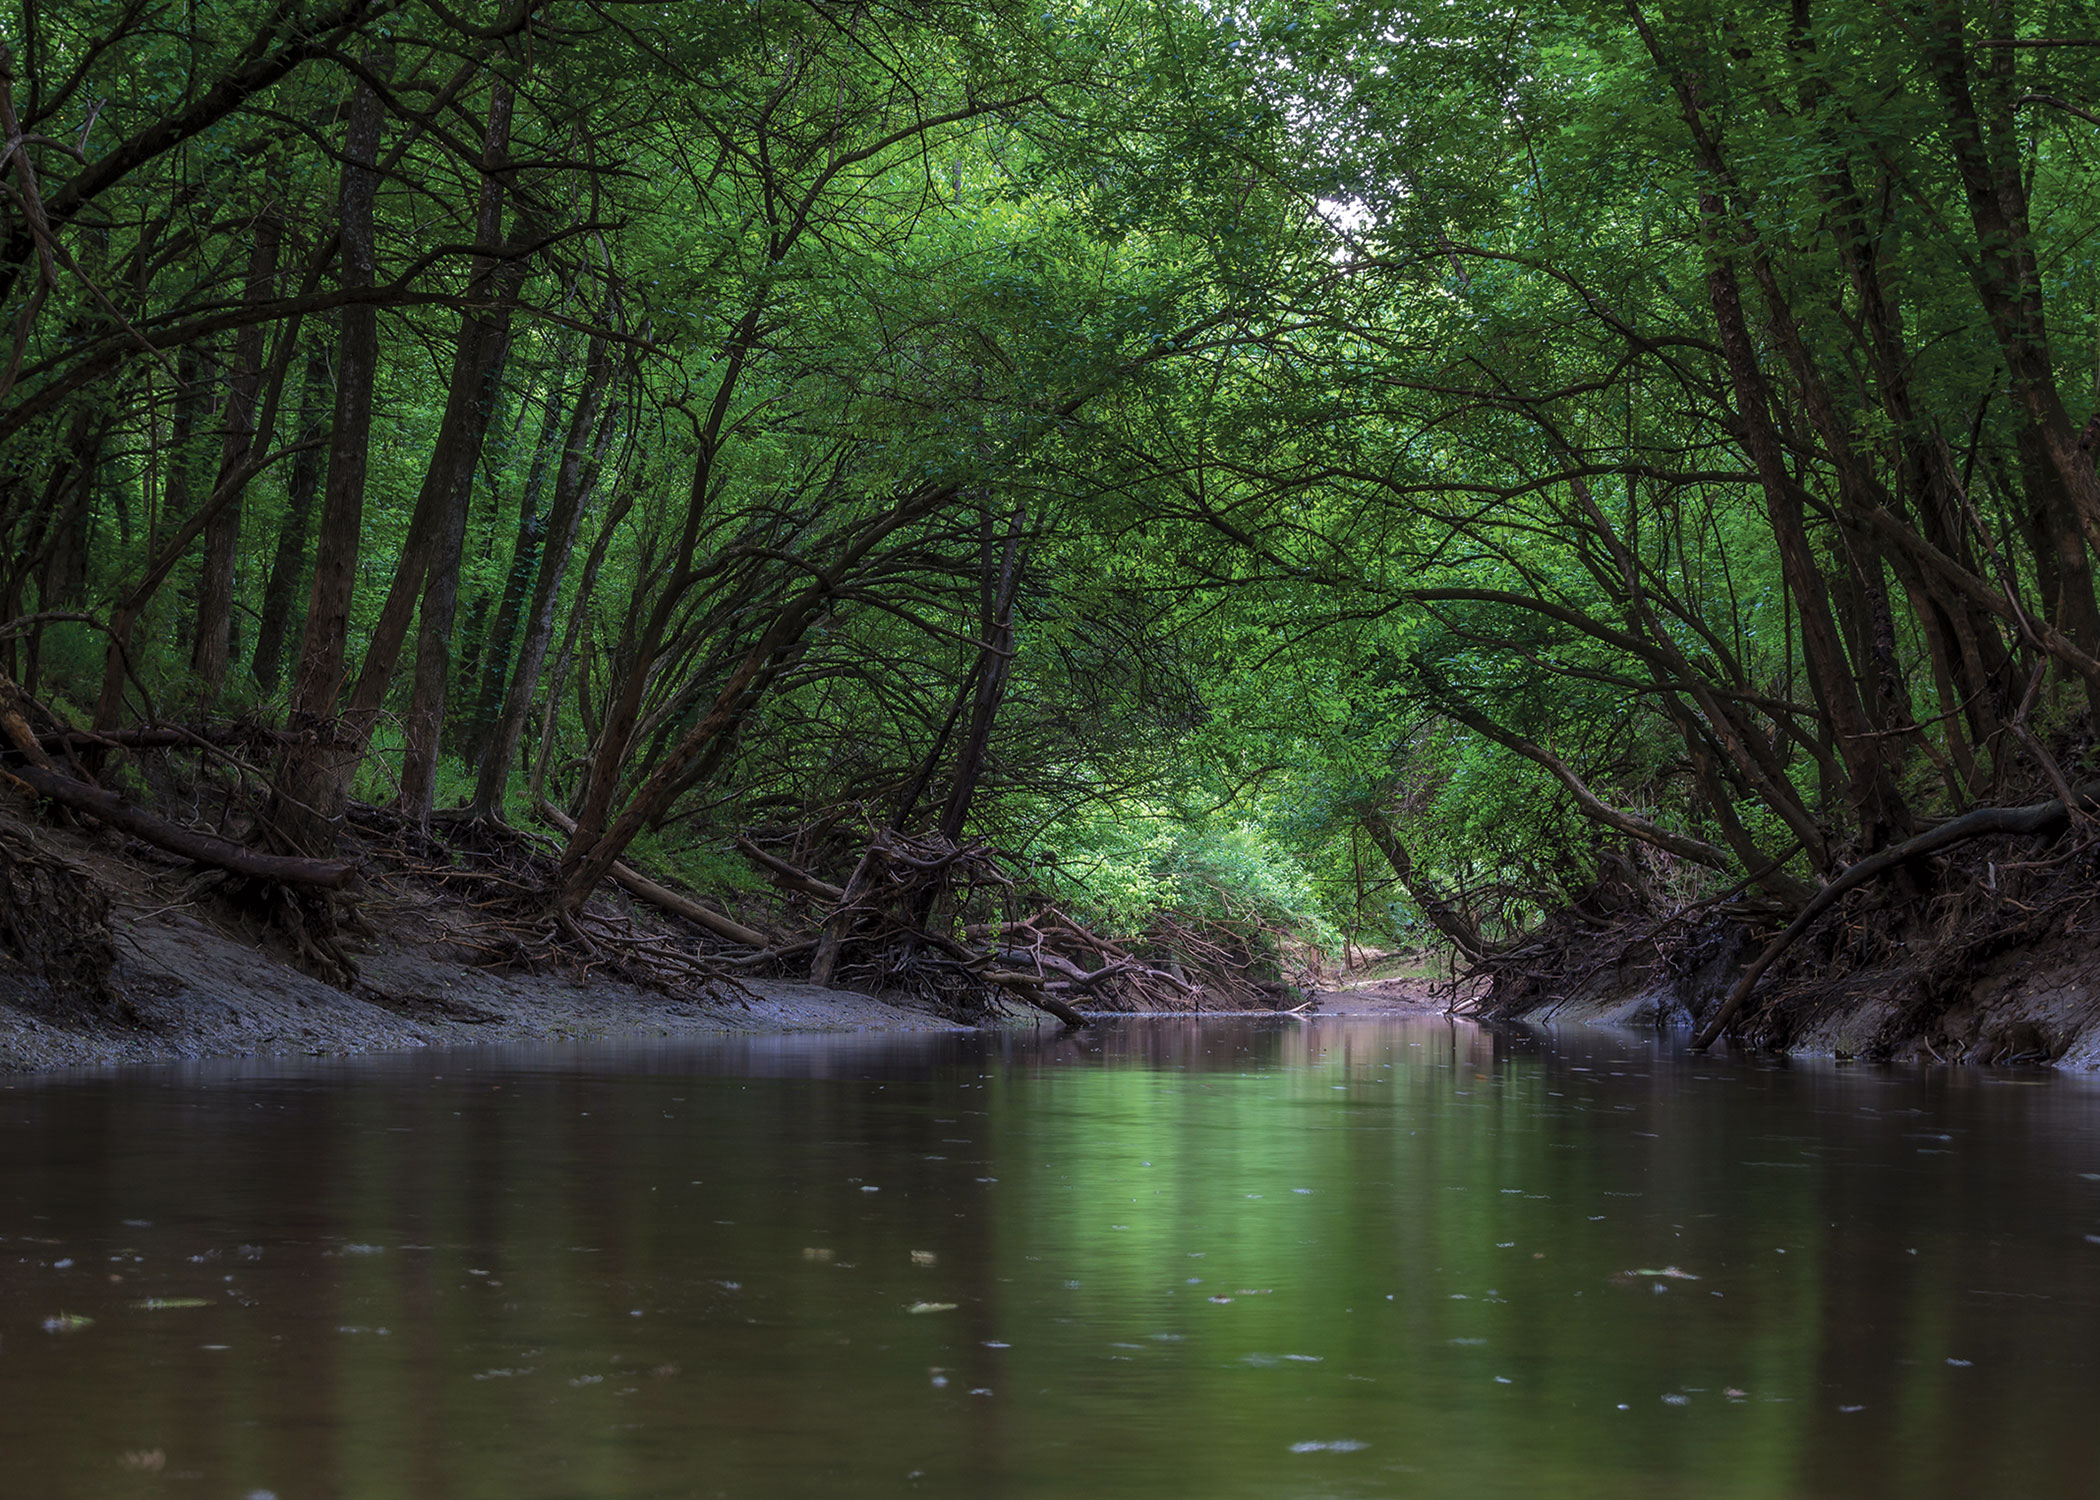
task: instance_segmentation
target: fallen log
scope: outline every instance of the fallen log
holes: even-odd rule
[[[302,858],[264,854],[228,839],[187,829],[123,800],[117,793],[89,784],[56,769],[27,720],[24,695],[12,679],[0,673],[0,735],[27,763],[0,772],[44,799],[92,817],[139,840],[191,860],[252,879],[337,890],[347,885],[355,870],[355,861]]]
[[[102,730],[67,730],[47,732],[36,736],[43,749],[54,753],[70,749],[122,749],[129,750],[171,748],[275,746],[312,742],[313,736],[270,730],[256,726],[234,725],[191,728],[159,726]]]
[[[992,970],[981,974],[981,978],[1017,994],[1021,999],[1053,1016],[1069,1027],[1084,1028],[1091,1024],[1087,1017],[1066,1003],[1048,994],[1040,977],[1025,972]]]
[[[630,893],[666,911],[683,918],[717,936],[742,945],[763,950],[772,947],[773,940],[765,934],[712,911],[698,903],[648,878],[627,864],[615,861],[609,872],[615,883]],[[538,809],[543,819],[566,835],[574,835],[575,823],[543,798]]]
[[[1739,979],[1719,1009],[1691,1041],[1692,1051],[1705,1050],[1715,1041],[1743,1005],[1762,974],[1798,940],[1819,917],[1845,895],[1902,864],[1979,837],[2001,834],[2038,834],[2068,822],[2071,809],[2059,798],[2021,808],[1983,808],[1966,814],[1852,864],[1825,885],[1808,901],[1794,921],[1767,944]],[[2100,797],[2100,785],[2088,784],[2076,793],[2081,807],[2090,808]]]
[[[271,855],[257,851],[231,840],[181,827],[127,802],[114,792],[93,787],[47,766],[21,765],[4,772],[40,797],[86,815],[146,843],[192,861],[256,880],[335,890],[344,889],[356,870],[355,860],[323,859]]]
[[[846,894],[843,888],[826,882],[763,850],[748,838],[739,836],[734,845],[754,863],[760,866],[778,886],[833,903],[841,902]]]

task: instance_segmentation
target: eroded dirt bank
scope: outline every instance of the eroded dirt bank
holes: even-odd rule
[[[777,980],[755,980],[709,993],[671,994],[615,979],[576,974],[487,971],[434,955],[417,943],[388,940],[360,954],[362,975],[354,991],[335,989],[188,912],[112,913],[121,955],[112,979],[125,1014],[102,1016],[38,1005],[0,972],[0,1071],[283,1053],[330,1054],[483,1043],[657,1036],[721,1031],[922,1030],[953,1027],[952,1019],[860,994]]]
[[[927,1009],[774,977],[671,985],[640,984],[585,961],[527,969],[475,962],[472,906],[424,884],[382,880],[369,884],[357,904],[364,933],[350,941],[358,972],[354,986],[338,987],[301,972],[282,937],[178,862],[156,863],[98,833],[14,824],[12,848],[32,850],[76,884],[56,892],[72,906],[24,899],[54,892],[15,880],[13,901],[0,889],[0,917],[13,925],[14,942],[0,942],[0,1072],[278,1053],[339,1054],[418,1047],[744,1031],[943,1029],[959,1023]],[[22,949],[57,949],[74,919],[86,919],[112,963],[89,984],[68,984],[22,958]]]
[[[1968,944],[1870,910],[1853,915],[1759,984],[1720,1046],[1878,1061],[2054,1066],[2077,1071],[2100,1071],[2100,933],[2079,921],[2001,943]],[[1714,1016],[1760,947],[1753,935],[1727,922],[1713,922],[1672,942],[1657,944],[1646,926],[1581,921],[1577,914],[1552,961],[1534,952],[1530,970],[1495,975],[1474,1012],[1485,1018],[1549,1024],[1599,1023],[1695,1032]],[[1866,962],[1853,962],[1847,944],[1877,949]]]

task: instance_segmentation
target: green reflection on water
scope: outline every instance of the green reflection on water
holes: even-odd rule
[[[968,1496],[2086,1496],[2093,1491],[2093,1303],[2096,1095],[2075,1085],[2009,1090],[1979,1079],[1692,1063],[1609,1037],[1543,1051],[1444,1023],[1138,1025],[1094,1039],[961,1038],[412,1060],[303,1074],[101,1080],[0,1094],[0,1469],[38,1495],[198,1494],[351,1497]],[[37,1326],[63,1307],[97,1322],[63,1336]],[[142,1299],[208,1297],[210,1307],[143,1311]]]

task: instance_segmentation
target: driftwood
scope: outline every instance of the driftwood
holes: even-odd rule
[[[1744,1004],[1760,977],[1831,907],[1845,895],[1905,863],[1979,837],[2003,834],[2039,834],[2067,823],[2072,809],[2062,798],[2019,808],[1986,808],[1973,811],[1852,864],[1819,890],[1789,925],[1767,944],[1738,980],[1725,1001],[1691,1041],[1693,1051],[1709,1048]],[[2077,792],[2078,805],[2086,809],[2100,799],[2100,786],[2089,784]]]
[[[692,900],[648,878],[624,862],[615,862],[608,873],[621,888],[661,909],[683,918],[717,936],[739,944],[763,950],[771,946],[773,940],[765,934],[712,911]],[[539,804],[540,816],[565,835],[573,835],[576,823],[543,798]]]

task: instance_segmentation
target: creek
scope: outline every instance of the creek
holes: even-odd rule
[[[1689,1056],[1649,1037],[1597,1030],[1544,1039],[1429,1019],[1131,1021],[1092,1032],[779,1037],[290,1060],[19,1078],[0,1088],[0,1493],[53,1499],[171,1495],[250,1500],[641,1500],[645,1497],[1788,1497],[2092,1496],[2100,1460],[2100,1088],[2075,1078],[1970,1069],[1905,1070]]]

